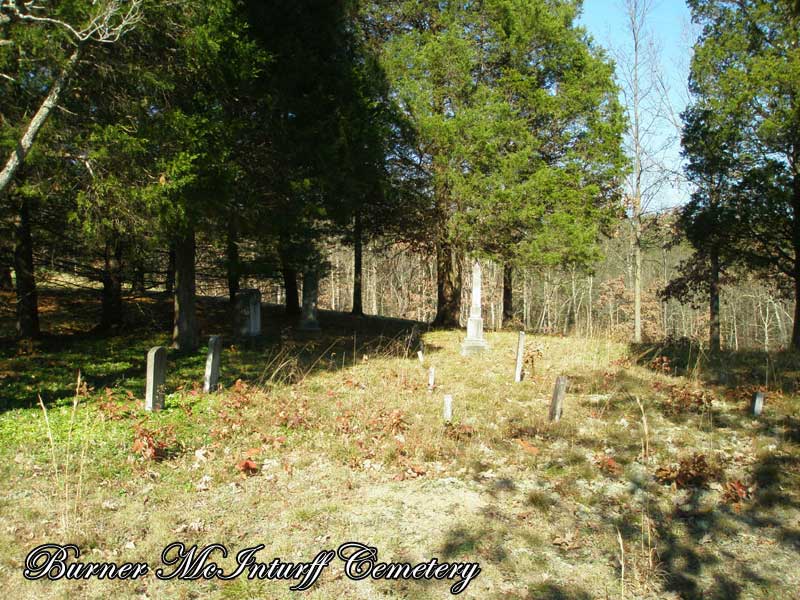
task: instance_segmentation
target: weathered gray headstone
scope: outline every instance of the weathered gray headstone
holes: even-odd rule
[[[444,398],[443,414],[443,418],[446,423],[450,423],[452,420],[452,395],[445,395]]]
[[[241,337],[249,338],[261,335],[261,292],[257,289],[242,289],[237,293],[236,302],[236,310],[238,333]]]
[[[762,414],[764,405],[765,395],[763,392],[759,391],[754,394],[752,406],[753,414],[755,416],[759,416]]]
[[[549,412],[549,421],[559,421],[563,413],[563,406],[568,384],[568,378],[564,376],[559,376],[556,380]]]
[[[151,348],[148,352],[147,357],[146,387],[145,400],[145,409],[149,411],[156,411],[164,408],[164,391],[166,371],[166,349],[160,346]]]
[[[435,386],[435,370],[434,366],[429,368],[428,377],[428,391],[431,392],[434,390]]]
[[[215,335],[210,337],[209,341],[204,380],[204,393],[217,391],[219,384],[220,367],[222,346],[222,336]]]
[[[524,350],[525,338],[525,332],[520,330],[518,339],[516,360],[514,382],[521,382],[523,375]]]
[[[417,354],[418,359],[421,365],[422,364],[424,363],[424,355],[422,350],[418,350]]]
[[[467,336],[461,347],[461,354],[465,356],[482,352],[488,349],[488,345],[483,336],[483,325],[481,315],[481,298],[482,276],[480,264],[477,260],[473,263],[472,278],[472,286],[470,314],[467,325]]]
[[[304,273],[303,280],[302,315],[298,330],[309,332],[315,332],[320,330],[320,326],[317,318],[319,285],[318,273],[314,270],[309,270]]]

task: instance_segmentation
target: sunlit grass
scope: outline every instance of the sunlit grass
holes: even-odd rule
[[[75,541],[96,560],[144,560],[157,565],[162,547],[177,539],[190,543],[224,542],[231,550],[264,542],[263,556],[308,561],[319,550],[353,539],[376,546],[385,560],[444,558],[481,561],[483,572],[465,597],[557,597],[556,593],[605,597],[606,590],[619,590],[618,529],[625,547],[629,593],[662,597],[725,580],[752,591],[783,595],[794,587],[795,523],[800,516],[800,440],[795,395],[770,393],[763,419],[748,417],[744,401],[726,398],[724,388],[709,388],[717,398],[708,412],[670,413],[670,394],[708,384],[636,366],[625,345],[598,339],[528,336],[527,347],[539,349],[522,383],[513,383],[515,332],[488,332],[489,353],[464,359],[459,353],[462,331],[435,331],[424,334],[424,363],[420,363],[401,328],[390,335],[360,331],[355,340],[344,322],[318,338],[266,340],[254,345],[226,342],[222,364],[222,392],[201,393],[205,349],[189,355],[169,354],[166,409],[155,414],[143,411],[144,357],[149,346],[168,343],[166,336],[143,331],[111,339],[87,338],[58,346],[39,345],[29,357],[7,349],[0,359],[8,408],[0,414],[0,509],[6,521],[0,529],[0,592],[14,584],[17,597],[108,597],[104,582],[56,582],[47,586],[22,582],[20,565],[29,548],[46,541]],[[114,585],[119,598],[204,596],[213,598],[292,597],[285,582],[148,582]],[[350,582],[333,566],[307,597],[441,597],[446,587],[399,582]],[[702,489],[674,489],[657,481],[656,471],[697,452],[721,473]],[[60,526],[64,476],[52,470],[71,453],[73,468],[81,464],[81,502],[67,532]],[[558,424],[546,418],[556,376],[570,377],[564,417]],[[726,485],[734,480],[755,488],[737,507],[723,500]],[[136,447],[137,434],[164,444],[163,456],[151,461]],[[721,557],[732,548],[751,566],[746,574]],[[52,459],[43,412],[29,397],[44,397],[56,460]],[[453,395],[453,423],[447,427],[442,420],[443,395]],[[72,413],[78,369],[89,387],[80,391],[75,418]],[[436,388],[429,392],[428,368],[435,367]],[[256,466],[249,476],[238,466],[246,459]],[[699,567],[691,574],[682,572],[691,561]],[[764,561],[763,543],[771,548],[769,561]]]

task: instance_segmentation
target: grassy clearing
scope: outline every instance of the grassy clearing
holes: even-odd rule
[[[602,340],[529,337],[528,346],[540,348],[524,382],[513,384],[515,333],[488,333],[491,353],[467,359],[458,355],[462,331],[425,333],[425,364],[419,363],[403,332],[411,324],[324,314],[325,337],[295,340],[275,313],[264,317],[276,327],[258,348],[228,346],[223,359],[224,391],[210,396],[199,392],[204,355],[171,357],[166,411],[149,415],[142,410],[144,354],[151,344],[166,341],[147,332],[110,339],[47,340],[23,357],[8,349],[0,360],[6,404],[0,418],[0,590],[9,597],[166,598],[290,598],[289,582],[160,581],[150,575],[137,582],[70,581],[26,583],[20,574],[27,551],[44,542],[77,543],[91,561],[145,561],[157,567],[162,548],[176,539],[189,545],[221,542],[233,551],[263,543],[260,559],[311,560],[318,551],[353,539],[377,547],[382,561],[456,560],[481,562],[482,572],[462,596],[476,598],[797,598],[800,543],[800,428],[795,397],[782,380],[769,395],[766,414],[757,421],[747,415],[749,386],[723,387],[704,383],[700,371],[679,377],[648,359],[643,367],[625,346]],[[351,581],[342,576],[341,562],[334,561],[306,598],[446,597],[449,582]],[[564,418],[558,424],[547,423],[547,407],[556,375],[571,377]],[[454,424],[441,423],[443,394],[454,395]],[[42,410],[32,399],[40,390],[47,409],[53,448]],[[436,390],[427,391],[427,367],[436,366]],[[86,384],[75,388],[78,368]]]

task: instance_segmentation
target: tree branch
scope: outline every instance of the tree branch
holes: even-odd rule
[[[4,191],[29,152],[41,128],[48,118],[50,113],[57,103],[79,58],[82,46],[79,46],[73,53],[55,81],[47,95],[29,124],[24,134],[7,160],[3,169],[0,173],[0,195]]]
[[[22,22],[51,24],[66,30],[78,44],[90,41],[101,43],[113,43],[142,20],[141,9],[142,0],[130,0],[127,12],[122,3],[117,0],[110,0],[101,9],[82,29],[78,29],[65,21],[44,16],[37,16],[30,11],[43,10],[43,7],[37,6],[35,0],[22,3],[18,0],[3,0],[0,4],[0,25],[12,22]]]

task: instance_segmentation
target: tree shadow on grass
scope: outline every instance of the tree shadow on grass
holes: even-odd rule
[[[796,454],[770,455],[759,459],[752,468],[752,480],[757,486],[752,499],[739,505],[719,503],[711,506],[704,501],[705,489],[701,487],[689,488],[687,498],[668,512],[662,512],[656,503],[648,503],[647,513],[655,529],[660,566],[666,577],[664,589],[688,600],[698,600],[707,598],[736,600],[753,591],[781,590],[781,573],[769,568],[761,569],[771,575],[765,575],[743,563],[736,553],[715,542],[721,537],[740,543],[742,531],[772,540],[787,550],[800,554],[800,530],[789,525],[790,519],[778,511],[800,511],[800,502],[794,492],[800,482],[800,457]],[[637,548],[643,538],[642,529],[634,522],[635,511],[615,520],[615,524],[630,548]],[[646,497],[654,495],[657,483],[652,480],[638,482],[631,480],[631,496]],[[761,567],[769,566],[766,554]],[[788,436],[797,435],[795,430],[783,433]],[[797,427],[796,419],[790,419],[793,427]]]
[[[98,391],[108,387],[142,398],[144,394],[147,350],[160,344],[168,348],[167,392],[181,388],[195,388],[202,385],[206,354],[205,343],[195,353],[183,354],[170,350],[169,325],[172,307],[169,298],[153,293],[139,303],[128,306],[126,312],[130,317],[126,326],[114,335],[96,330],[42,335],[30,352],[21,353],[12,338],[0,340],[0,413],[13,409],[36,407],[39,396],[47,406],[70,400],[74,395],[78,371],[86,384]],[[285,315],[281,306],[262,305],[263,336],[252,340],[240,340],[231,335],[233,325],[227,300],[220,298],[198,298],[198,315],[202,335],[223,335],[222,385],[232,385],[238,378],[250,383],[259,383],[273,374],[267,372],[271,359],[284,349],[296,352],[297,370],[305,375],[322,370],[340,370],[375,355],[400,356],[415,359],[420,335],[428,326],[413,321],[380,317],[354,317],[348,314],[320,311],[321,334],[310,337],[296,331],[297,318]],[[93,299],[79,294],[77,300],[69,295],[70,310],[79,310],[81,302],[92,303]],[[436,348],[428,346],[424,351],[431,354]],[[60,294],[58,306],[67,302]]]
[[[764,385],[766,381],[772,387],[788,393],[795,392],[800,384],[800,352],[786,350],[769,352],[761,350],[724,350],[714,356],[696,342],[683,338],[668,340],[656,343],[630,344],[630,352],[640,366],[650,366],[654,359],[663,358],[667,360],[666,367],[673,376],[697,376],[705,382],[721,385],[729,389],[744,385]]]
[[[474,521],[456,524],[446,532],[439,549],[439,556],[441,561],[477,562],[482,565],[486,563],[494,564],[502,571],[512,558],[511,554],[506,546],[512,534],[521,536],[529,547],[537,547],[545,542],[532,533],[527,533],[513,526],[515,519],[501,510],[498,501],[501,495],[514,495],[520,492],[516,484],[510,479],[491,479],[481,480],[479,476],[475,481],[480,481],[493,501],[481,511],[482,519],[477,527]],[[525,591],[512,592],[508,591],[497,591],[486,598],[518,598],[528,600],[557,600],[566,599],[589,600],[594,596],[574,585],[561,585],[550,581],[536,585],[529,585]],[[528,497],[523,504],[536,510],[544,510],[540,499]],[[546,510],[552,510],[556,503],[547,502]],[[484,465],[479,465],[477,476]]]
[[[83,383],[97,390],[126,383],[140,378],[143,387],[146,355],[148,341],[137,337],[107,338],[88,333],[57,336],[45,336],[37,344],[33,353],[18,355],[7,347],[0,354],[0,368],[4,392],[0,397],[0,412],[18,408],[25,408],[37,405],[39,396],[47,406],[74,396],[79,372]]]
[[[664,504],[655,500],[663,497],[663,487],[654,478],[654,467],[639,471],[629,471],[629,487],[620,500],[609,498],[592,505],[595,512],[610,509],[606,521],[619,531],[625,542],[628,569],[626,579],[631,578],[643,538],[641,522],[644,501],[653,530],[653,538],[658,557],[647,584],[667,593],[690,600],[710,598],[734,600],[765,592],[786,593],[781,571],[771,566],[768,551],[753,564],[746,563],[738,551],[739,544],[748,544],[742,534],[766,539],[768,544],[778,544],[784,552],[800,552],[800,531],[793,524],[800,509],[800,501],[796,492],[800,487],[800,453],[763,453],[751,468],[752,482],[758,485],[753,498],[737,506],[724,503],[705,487],[688,488],[679,504]],[[483,520],[451,529],[444,547],[455,554],[475,548],[482,549],[486,539],[516,520],[518,515],[502,515],[500,496],[520,493],[516,481],[483,476],[493,466],[484,462],[475,462],[471,468],[473,481],[483,487],[490,504],[482,511]],[[756,430],[779,441],[796,441],[800,435],[800,419],[790,416],[760,423]],[[546,491],[528,494],[527,505],[543,514],[563,511]],[[537,598],[580,597],[581,590],[540,586],[524,597]],[[731,425],[752,432],[751,422],[735,422]],[[748,546],[744,546],[750,553],[758,551]],[[580,529],[580,519],[574,525]],[[785,554],[780,564],[786,564]]]
[[[778,511],[800,511],[796,490],[800,481],[800,453],[763,453],[750,468],[751,479],[744,483],[756,483],[754,497],[737,506],[716,499],[714,506],[704,501],[705,489],[689,488],[689,497],[668,512],[662,512],[648,503],[649,516],[655,526],[661,568],[666,576],[664,589],[689,600],[705,598],[734,599],[741,598],[755,591],[782,589],[781,574],[769,568],[755,569],[743,564],[737,555],[728,551],[723,544],[714,543],[720,536],[738,544],[742,531],[772,540],[788,551],[800,552],[800,530],[789,525],[791,519]],[[798,442],[800,438],[800,420],[793,416],[763,416],[757,421],[743,409],[740,413],[726,413],[713,408],[704,422],[713,429],[729,429],[749,436],[755,434],[780,441]],[[623,536],[633,548],[640,543],[642,534],[640,528],[617,522]],[[669,421],[680,424],[686,417],[664,414]],[[650,492],[646,485],[638,488],[646,497]],[[769,561],[766,557],[760,567],[767,567]],[[658,485],[651,480],[650,486]]]
[[[585,591],[572,586],[562,586],[552,583],[542,583],[529,589],[527,594],[524,600],[592,600],[593,597]]]

